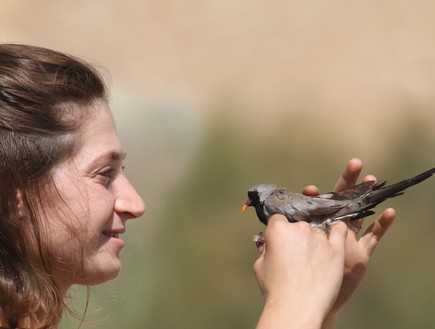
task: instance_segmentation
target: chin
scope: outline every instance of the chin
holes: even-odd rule
[[[116,278],[121,270],[121,263],[119,259],[115,264],[112,260],[110,263],[110,267],[107,263],[105,264],[100,263],[98,268],[93,268],[89,272],[88,270],[86,275],[84,275],[83,280],[79,280],[76,284],[91,286],[98,285],[107,282]]]

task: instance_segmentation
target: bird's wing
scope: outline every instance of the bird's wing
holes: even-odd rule
[[[276,189],[267,199],[265,203],[266,211],[270,214],[278,213],[286,216],[291,221],[299,221],[303,220],[307,221],[311,221],[317,217],[330,217],[327,215],[332,215],[345,206],[350,200],[336,200],[335,198],[318,196],[319,197],[312,197],[297,193],[294,193],[284,189]]]
[[[376,183],[375,181],[369,181],[356,185],[349,189],[339,192],[330,192],[319,196],[319,197],[332,199],[335,200],[352,200],[360,197],[370,191]],[[380,185],[383,186],[384,183]]]

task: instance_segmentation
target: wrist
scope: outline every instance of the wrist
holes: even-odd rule
[[[317,312],[312,312],[313,308],[309,307],[303,307],[303,305],[296,303],[289,303],[287,298],[285,302],[279,299],[268,299],[265,303],[263,310],[258,323],[256,329],[321,329],[324,315]]]
[[[338,309],[337,311],[332,311],[328,313],[324,320],[321,328],[324,329],[334,329],[336,326],[339,314],[339,313]]]

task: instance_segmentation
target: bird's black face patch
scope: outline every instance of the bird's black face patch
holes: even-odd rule
[[[251,201],[251,203],[253,206],[261,204],[260,203],[260,199],[259,194],[257,190],[251,190],[249,191],[248,192],[248,196]]]

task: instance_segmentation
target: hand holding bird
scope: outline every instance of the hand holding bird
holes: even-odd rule
[[[393,208],[388,208],[382,212],[378,218],[370,224],[366,230],[359,238],[355,231],[349,230],[346,240],[343,279],[339,292],[334,304],[325,319],[322,328],[332,328],[336,320],[339,311],[344,303],[348,301],[360,284],[368,267],[369,262],[374,251],[385,234],[395,219],[396,214]],[[351,159],[347,164],[342,175],[335,186],[334,193],[326,193],[331,195],[347,193],[345,191],[353,188],[362,170],[362,162],[358,159]],[[429,177],[433,174],[434,168],[424,173],[413,178],[391,185],[398,187],[411,186]],[[309,186],[304,189],[305,196],[313,198],[319,197],[319,192],[317,188],[313,186]],[[354,219],[358,216],[351,216],[343,218],[346,220],[351,220],[355,226],[359,226],[362,219]],[[267,243],[263,249],[261,257],[272,257],[270,250],[266,253]],[[369,206],[372,208],[366,208],[365,215],[373,213],[369,210],[386,199]],[[366,176],[363,181],[367,181],[376,182],[375,176]],[[275,238],[274,234],[270,232],[267,235],[268,242]],[[397,189],[392,195],[399,195],[401,192]],[[376,185],[369,183],[372,190]],[[312,226],[316,226],[319,222],[314,222]],[[378,188],[389,188],[384,185]],[[266,218],[266,224],[270,216]],[[304,257],[311,257],[308,254]],[[325,225],[320,222],[320,226]],[[295,276],[293,279],[298,280]],[[295,225],[290,223],[287,225]]]

